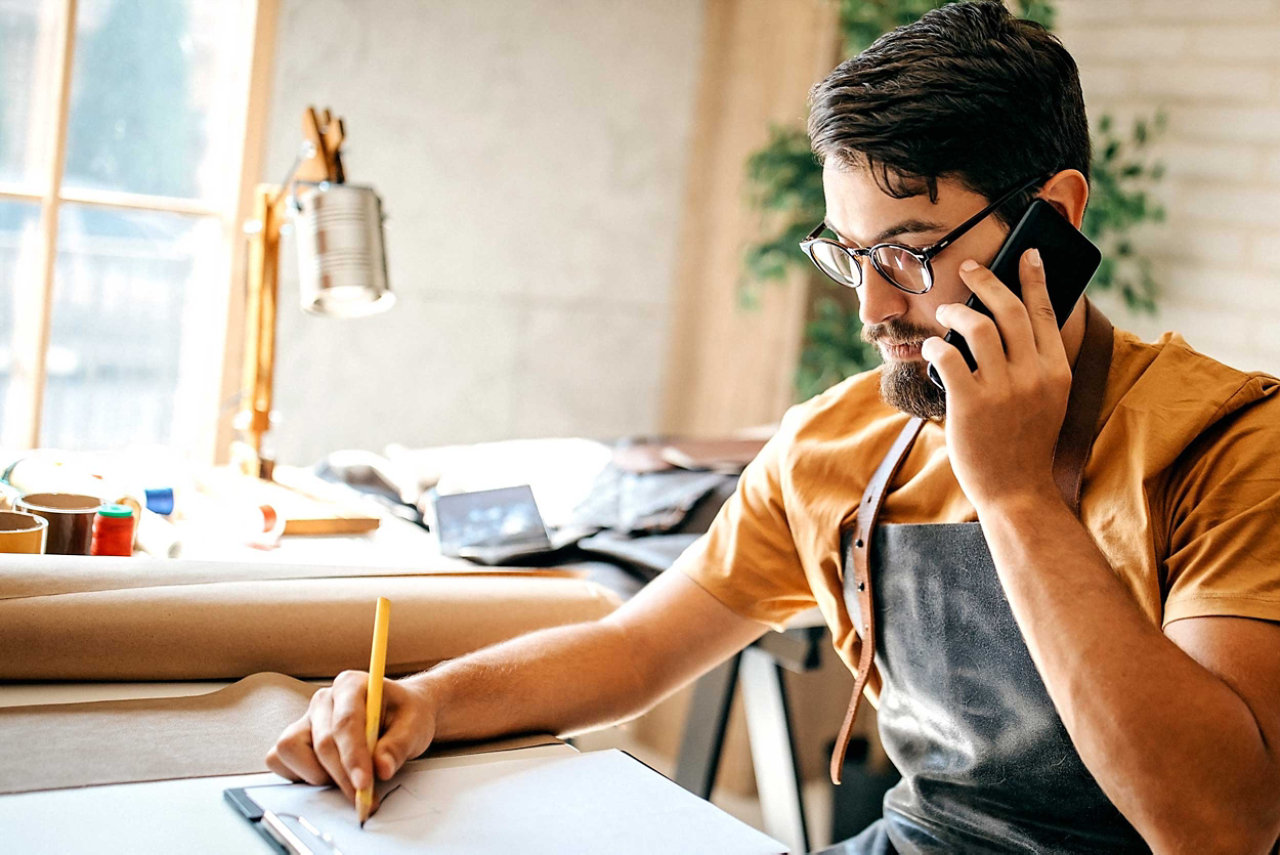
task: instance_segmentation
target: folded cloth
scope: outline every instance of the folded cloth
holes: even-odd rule
[[[578,542],[577,548],[590,556],[602,556],[620,564],[646,580],[652,579],[668,568],[695,541],[699,538],[701,534],[659,534],[634,537],[610,531],[604,531]]]
[[[736,484],[737,476],[718,473],[690,472],[677,470],[637,474],[610,465],[600,473],[590,493],[574,512],[574,522],[584,526],[634,534],[650,534],[671,532],[679,528],[703,499],[724,486]]]

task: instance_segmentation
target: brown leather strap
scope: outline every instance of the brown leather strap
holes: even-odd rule
[[[840,784],[845,755],[866,683],[872,669],[875,649],[874,614],[872,606],[868,555],[871,535],[889,484],[905,459],[910,448],[923,426],[925,419],[914,417],[908,421],[870,479],[855,517],[853,537],[853,550],[858,599],[858,609],[861,625],[854,628],[862,640],[852,697],[831,758],[830,774],[834,784]]]
[[[1066,412],[1055,450],[1053,478],[1073,514],[1078,516],[1084,467],[1091,449],[1102,405],[1113,349],[1113,332],[1111,323],[1090,301],[1086,300],[1086,326],[1081,348],[1073,370],[1073,381]],[[841,781],[844,759],[865,688],[874,663],[876,640],[869,553],[872,535],[887,490],[923,426],[923,419],[913,418],[904,427],[868,483],[855,516],[853,538],[853,567],[858,596],[857,602],[861,625],[854,628],[861,639],[853,693],[833,751],[830,768],[831,780],[838,785]]]
[[[1079,517],[1083,472],[1095,437],[1113,353],[1113,328],[1106,316],[1091,302],[1086,300],[1086,324],[1082,345],[1073,369],[1073,380],[1063,425],[1056,445],[1053,466],[1053,478],[1074,516]]]

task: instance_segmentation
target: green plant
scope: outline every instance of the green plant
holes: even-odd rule
[[[1103,249],[1103,261],[1090,286],[1094,290],[1117,290],[1131,309],[1155,312],[1157,290],[1149,259],[1136,252],[1130,235],[1143,222],[1162,222],[1165,211],[1148,196],[1146,188],[1164,174],[1162,165],[1148,161],[1148,144],[1166,125],[1163,112],[1153,118],[1136,120],[1128,137],[1118,134],[1111,116],[1103,114],[1094,127],[1091,196],[1081,230]],[[826,213],[820,170],[811,153],[804,128],[774,126],[767,144],[749,157],[746,165],[750,204],[761,213],[767,236],[746,249],[740,304],[752,308],[763,283],[784,281],[790,269],[811,269],[796,245]],[[799,399],[808,398],[847,376],[879,364],[878,352],[861,340],[856,304],[841,287],[815,274],[815,288],[794,384]],[[915,20],[929,10],[945,4],[940,0],[837,0],[844,48],[849,56],[863,50],[884,32]],[[1011,0],[1010,5],[1020,16],[1053,28],[1055,5],[1045,0]]]
[[[881,35],[890,30],[916,21],[927,12],[947,4],[941,0],[838,0],[840,24],[846,54],[852,56],[869,46]],[[1053,4],[1047,0],[1012,0],[1009,5],[1020,17],[1036,21],[1049,29],[1053,28],[1055,16]]]
[[[796,400],[805,400],[818,394],[847,377],[879,364],[876,348],[860,339],[861,327],[856,308],[851,308],[832,296],[822,296],[812,306],[812,318],[806,323],[804,340],[795,377]]]
[[[1148,196],[1146,186],[1164,176],[1163,164],[1147,160],[1148,146],[1154,135],[1165,130],[1167,116],[1159,110],[1152,119],[1137,118],[1127,139],[1116,133],[1112,116],[1102,115],[1094,132],[1090,199],[1085,212],[1081,230],[1102,249],[1103,259],[1091,283],[1093,289],[1117,291],[1132,310],[1155,313],[1157,288],[1152,272],[1152,260],[1135,252],[1130,231],[1145,222],[1164,222],[1165,210]]]
[[[767,145],[750,156],[747,163],[747,174],[752,206],[761,212],[766,219],[781,223],[776,233],[749,247],[745,255],[745,278],[739,292],[744,306],[754,306],[754,286],[767,281],[784,279],[789,269],[801,262],[807,264],[807,260],[798,252],[797,245],[826,214],[821,171],[814,159],[804,128],[773,126]]]

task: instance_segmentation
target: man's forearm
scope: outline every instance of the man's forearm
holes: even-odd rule
[[[414,677],[409,681],[427,685],[439,702],[435,739],[442,740],[473,740],[527,732],[566,734],[596,728],[631,718],[643,711],[653,701],[635,667],[624,630],[610,621],[604,620],[537,631],[452,660]]]
[[[1276,772],[1252,710],[1234,690],[1173,643],[1139,609],[1085,529],[1060,500],[1047,497],[980,509],[979,517],[1009,602],[1035,663],[1082,759],[1110,798],[1157,851],[1212,851],[1230,843],[1232,834],[1249,834],[1249,818],[1268,815]]]

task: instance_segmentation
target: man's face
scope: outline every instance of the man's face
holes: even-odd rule
[[[939,419],[945,415],[945,394],[928,379],[927,366],[920,354],[920,344],[931,335],[944,336],[947,329],[936,322],[935,311],[944,303],[965,301],[971,293],[959,276],[958,265],[969,257],[989,266],[1009,230],[990,214],[932,260],[934,284],[927,293],[916,295],[899,290],[880,275],[867,259],[862,259],[863,284],[858,290],[864,339],[877,346],[885,362],[881,377],[881,392],[887,403],[913,415]],[[867,169],[840,169],[828,166],[823,175],[828,224],[843,244],[865,248],[880,242],[892,242],[916,248],[926,248],[989,204],[990,200],[961,186],[954,179],[939,179],[937,203],[930,202],[927,193],[901,199],[892,198],[877,186],[873,176]]]

